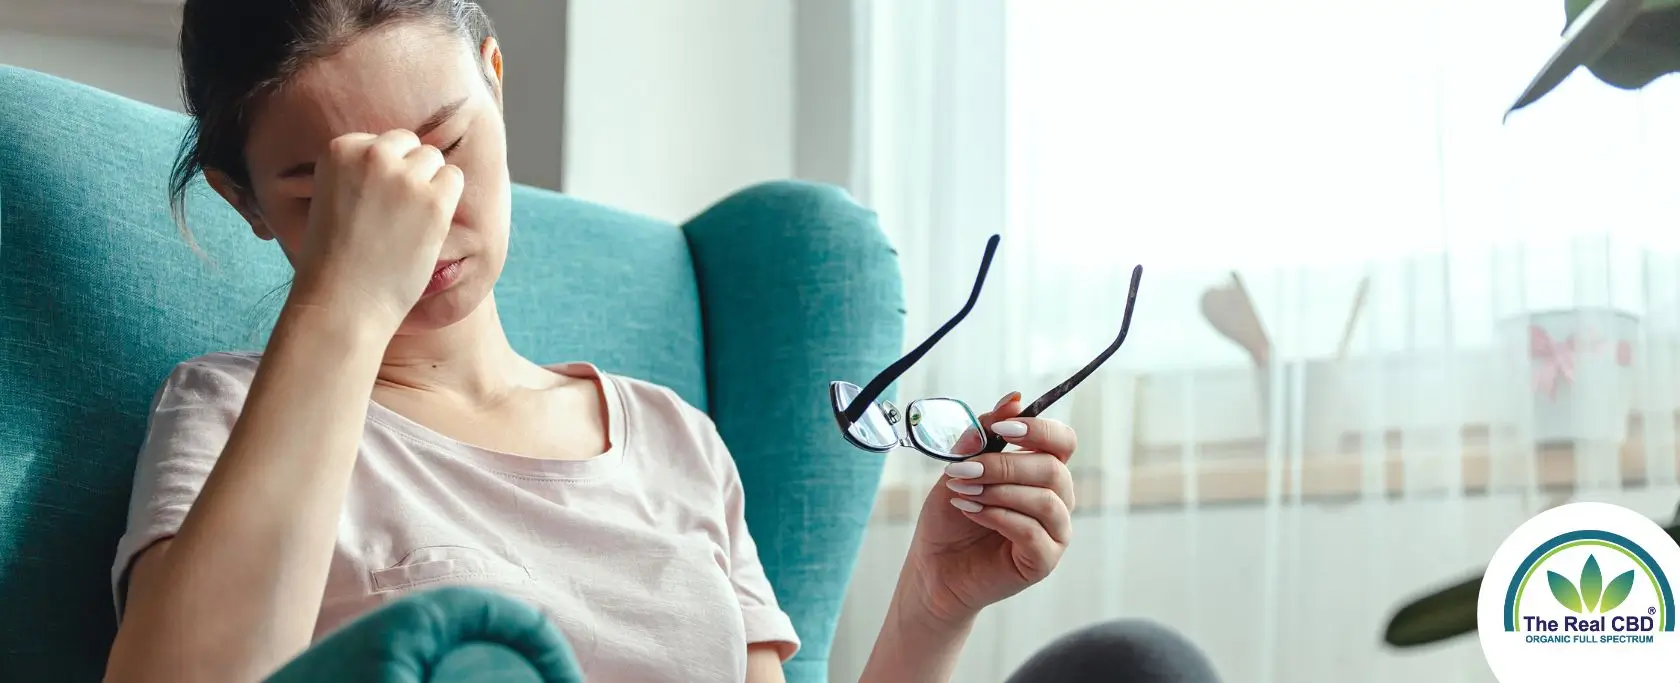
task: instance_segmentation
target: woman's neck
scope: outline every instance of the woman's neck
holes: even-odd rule
[[[378,375],[378,383],[389,387],[443,392],[472,403],[492,403],[522,383],[532,365],[513,349],[501,324],[492,294],[465,318],[446,327],[422,333],[396,335],[387,347]]]

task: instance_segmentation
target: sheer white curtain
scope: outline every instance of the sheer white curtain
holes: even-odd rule
[[[948,394],[985,406],[1012,389],[1034,397],[1086,362],[1117,333],[1131,266],[1146,267],[1130,339],[1106,367],[1049,414],[1077,426],[1083,441],[1073,464],[1082,488],[1075,546],[1053,579],[985,614],[956,680],[995,681],[1054,635],[1097,618],[1140,617],[1163,621],[1200,643],[1230,681],[1491,681],[1473,637],[1417,653],[1384,650],[1380,632],[1393,607],[1419,591],[1479,569],[1509,530],[1527,516],[1569,498],[1614,501],[1664,519],[1674,514],[1680,334],[1680,85],[1665,80],[1639,93],[1616,91],[1580,72],[1542,102],[1501,122],[1503,111],[1555,46],[1563,24],[1562,2],[1523,0],[1092,2],[1085,0],[884,0],[862,3],[859,198],[876,209],[901,250],[913,338],[928,333],[962,304],[989,234],[1002,234],[1002,248],[977,311],[898,387],[900,399]],[[936,464],[909,451],[894,453],[835,652],[835,680],[856,680]]]

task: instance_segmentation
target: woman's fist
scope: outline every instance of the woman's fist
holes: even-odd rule
[[[371,316],[394,333],[424,292],[439,257],[465,183],[460,169],[447,163],[442,153],[405,129],[378,134],[350,133],[334,139],[316,164],[307,231],[294,260],[300,287],[323,305],[356,305],[356,314]]]

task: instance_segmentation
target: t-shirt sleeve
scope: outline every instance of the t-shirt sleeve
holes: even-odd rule
[[[730,578],[741,606],[748,644],[775,644],[783,662],[793,657],[800,647],[800,640],[788,615],[782,611],[762,566],[755,543],[746,523],[744,490],[734,461],[714,432],[723,472],[725,525],[729,538]]]
[[[114,601],[119,621],[122,615],[129,569],[137,556],[152,545],[175,535],[224,447],[247,393],[247,384],[228,369],[202,359],[187,362],[177,366],[154,396],[145,439],[138,455],[125,532],[118,543],[111,574]]]

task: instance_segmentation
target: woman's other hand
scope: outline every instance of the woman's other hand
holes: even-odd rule
[[[986,454],[948,466],[924,502],[906,568],[913,574],[905,587],[919,592],[924,606],[933,618],[954,623],[969,619],[985,607],[1018,593],[1048,576],[1058,564],[1068,544],[1072,529],[1071,515],[1075,505],[1073,481],[1066,463],[1076,448],[1076,434],[1069,426],[1051,419],[1016,417],[1023,408],[1019,393],[1011,393],[980,418],[983,427],[1021,450]]]

